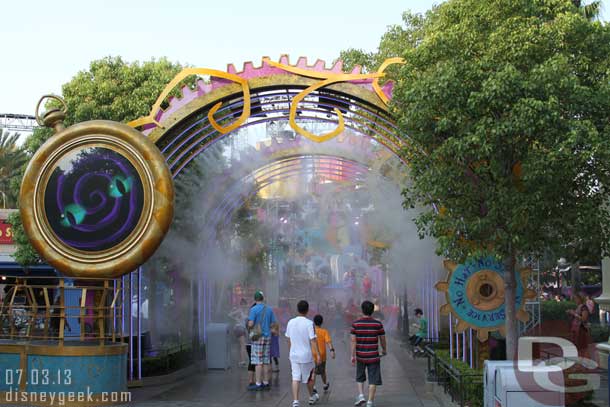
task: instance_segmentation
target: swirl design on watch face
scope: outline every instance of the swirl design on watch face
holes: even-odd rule
[[[75,249],[90,252],[103,251],[114,247],[126,239],[136,227],[141,217],[144,205],[144,197],[143,184],[137,171],[128,159],[113,150],[101,147],[83,147],[71,151],[60,158],[52,172],[44,191],[44,205],[47,222],[57,237],[64,243]]]

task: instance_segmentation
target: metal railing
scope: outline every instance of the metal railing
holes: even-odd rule
[[[122,289],[120,280],[96,279],[82,279],[74,280],[62,277],[44,276],[4,277],[0,284],[3,296],[0,302],[0,339],[26,341],[56,341],[60,344],[67,340],[98,341],[100,345],[109,342],[117,342],[123,340],[121,317],[123,311],[120,296]]]
[[[528,279],[527,284],[528,288],[533,289],[536,293],[536,298],[533,300],[527,301],[525,305],[525,310],[529,315],[530,317],[528,321],[524,322],[519,321],[519,335],[521,336],[539,327],[542,322],[540,296],[540,260],[536,258],[527,258],[524,263],[525,266],[529,267],[532,271]]]
[[[450,396],[452,401],[460,405],[460,407],[479,407],[483,405],[483,377],[482,373],[471,373],[461,371],[457,366],[458,360],[455,365],[451,359],[447,360],[438,356],[433,344],[427,344],[424,349],[428,360],[427,367],[427,381],[434,382],[443,387],[444,392]]]
[[[157,348],[153,348],[148,351],[148,356],[144,356],[142,362],[145,376],[154,376],[167,374],[191,364],[193,360],[197,359],[199,355],[203,350],[203,344],[196,344],[194,349],[194,344],[185,342],[168,347]]]

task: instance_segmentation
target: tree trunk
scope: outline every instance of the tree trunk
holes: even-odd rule
[[[516,356],[518,336],[518,326],[516,316],[516,273],[515,269],[516,263],[516,257],[514,253],[504,261],[505,270],[505,314],[506,318],[505,322],[506,336],[506,356],[507,360],[515,360]]]

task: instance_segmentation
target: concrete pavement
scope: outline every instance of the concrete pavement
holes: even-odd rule
[[[247,380],[245,369],[235,366],[227,371],[210,371],[192,376],[176,384],[153,388],[137,389],[133,391],[131,406],[144,407],[190,407],[199,406],[212,407],[291,406],[292,398],[290,391],[291,377],[286,351],[286,344],[282,343],[279,373],[273,373],[272,386],[271,391],[259,392],[250,392],[246,390]],[[425,380],[426,370],[426,359],[413,359],[398,343],[390,341],[389,355],[382,359],[382,369],[383,385],[378,389],[376,405],[380,407],[444,407],[443,399],[434,392],[432,386],[426,386]],[[351,366],[347,344],[340,341],[334,345],[337,351],[337,359],[328,361],[327,368],[331,385],[330,392],[323,393],[320,381],[317,386],[321,396],[318,405],[331,407],[340,406],[352,406],[356,397],[355,368]],[[302,406],[307,406],[308,395],[306,389],[302,388],[300,398]]]

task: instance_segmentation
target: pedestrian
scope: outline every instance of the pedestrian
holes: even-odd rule
[[[344,314],[343,306],[341,302],[336,302],[335,305],[332,324],[333,324],[333,328],[335,337],[341,338],[344,343],[343,338],[339,335],[341,335],[345,332],[344,325],[344,321],[343,312]]]
[[[382,311],[382,306],[380,305],[380,301],[378,298],[373,301],[374,305],[374,312],[372,316],[373,318],[378,320],[382,322],[383,323],[385,319],[385,316]]]
[[[600,321],[600,314],[598,304],[594,300],[591,295],[586,295],[586,301],[585,303],[589,311],[589,321],[592,323],[599,323]]]
[[[580,357],[589,357],[588,347],[590,342],[590,334],[589,311],[585,303],[583,296],[579,294],[574,294],[573,299],[577,306],[575,310],[568,310],[566,311],[572,318],[570,329],[573,344],[575,345]]]
[[[414,310],[416,321],[412,324],[417,330],[415,334],[410,337],[410,341],[413,347],[415,353],[423,353],[423,351],[420,347],[421,342],[427,339],[428,333],[428,323],[426,318],[424,318],[422,309],[418,308]]]
[[[358,316],[359,312],[358,307],[357,307],[353,298],[349,298],[347,305],[344,310],[343,314],[344,320],[344,331],[343,329],[344,340],[346,337],[349,341],[349,334],[353,323]],[[347,341],[345,340],[342,342],[347,343]]]
[[[299,391],[300,383],[307,384],[309,395],[309,405],[315,404],[319,399],[319,395],[313,392],[314,383],[312,378],[315,366],[314,361],[320,361],[320,352],[318,348],[314,326],[313,322],[306,317],[309,311],[309,305],[307,301],[301,300],[297,305],[298,316],[290,320],[288,323],[285,336],[288,338],[289,354],[289,359],[291,364],[292,376],[292,381],[293,407],[299,407]]]
[[[280,372],[279,365],[280,350],[279,339],[279,323],[273,323],[271,329],[271,342],[270,355],[272,359],[272,372]]]
[[[251,342],[251,362],[255,367],[255,384],[247,386],[250,391],[270,390],[271,362],[270,352],[271,332],[271,328],[272,324],[277,323],[273,310],[264,303],[264,296],[262,291],[257,291],[254,296],[256,304],[250,310],[248,321],[248,325]]]
[[[248,373],[248,384],[249,388],[256,386],[255,375],[255,365],[252,364],[252,348],[251,341],[249,335],[245,335],[246,344],[246,348],[248,365],[247,369]],[[255,303],[250,307],[253,308],[257,304]]]
[[[238,342],[239,347],[240,351],[240,358],[239,367],[245,367],[247,363],[246,342],[246,332],[247,334],[246,326],[248,315],[248,311],[246,299],[242,298],[238,307],[236,307],[229,313],[229,317],[233,319],[234,322],[233,333]]]
[[[586,305],[588,309],[590,314],[593,313],[595,305],[595,303],[591,297],[590,295],[586,295],[585,298],[585,305]]]
[[[362,290],[363,298],[368,298],[371,296],[372,290],[372,285],[373,285],[372,281],[369,276],[368,273],[365,273],[362,282]]]
[[[352,365],[356,365],[356,378],[358,393],[354,406],[361,406],[366,403],[366,407],[373,407],[377,387],[382,385],[379,348],[379,343],[382,348],[382,356],[387,355],[387,346],[383,324],[379,321],[371,317],[374,311],[374,304],[369,301],[364,301],[361,306],[362,312],[362,317],[353,322],[351,332],[351,345]],[[369,385],[368,392],[368,402],[364,395],[364,382],[368,380]]]
[[[314,388],[315,390],[315,383],[316,375],[320,375],[324,384],[323,389],[325,392],[329,390],[330,384],[327,378],[326,369],[326,359],[327,361],[326,349],[327,345],[330,350],[332,359],[335,359],[335,350],[328,330],[322,328],[323,321],[323,316],[318,314],[314,318],[315,331],[317,344],[320,355],[320,359],[314,370],[313,380]]]

